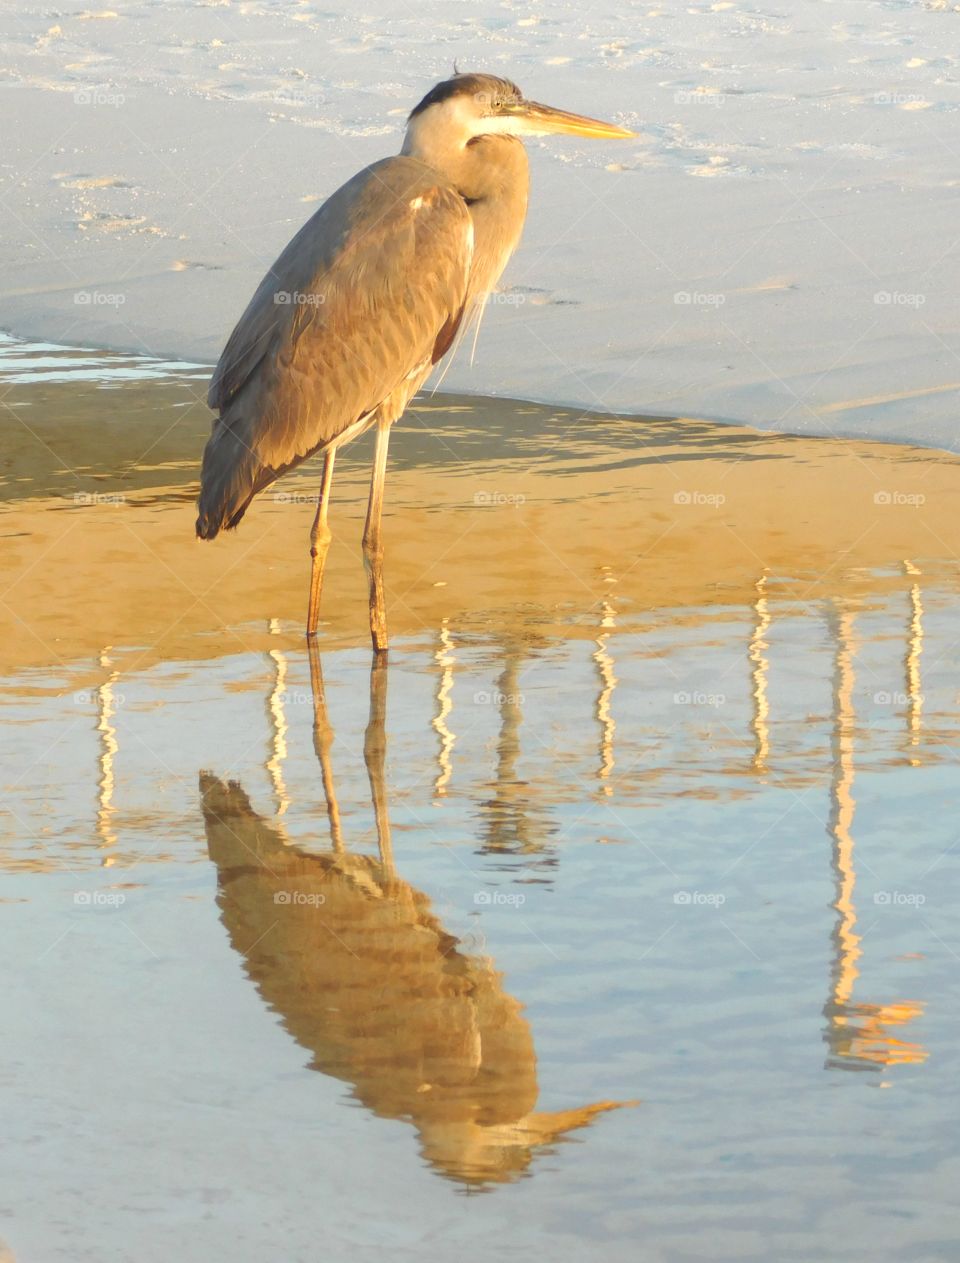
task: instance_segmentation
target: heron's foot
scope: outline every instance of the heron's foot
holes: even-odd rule
[[[388,652],[388,638],[385,618],[381,611],[371,609],[371,640],[374,653],[379,655]]]

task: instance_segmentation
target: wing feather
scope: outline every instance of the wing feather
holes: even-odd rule
[[[220,412],[204,454],[197,533],[208,538],[239,520],[253,495],[279,475],[391,403],[400,410],[451,343],[462,319],[473,251],[473,224],[464,200],[441,176],[416,159],[400,156],[379,162],[359,173],[330,198],[291,241],[261,283],[227,343],[209,386],[208,403]]]

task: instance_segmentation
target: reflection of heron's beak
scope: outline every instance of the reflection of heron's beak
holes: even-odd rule
[[[523,131],[532,134],[566,133],[596,138],[633,138],[637,133],[615,124],[572,113],[534,102],[523,101],[512,116],[520,122]]]

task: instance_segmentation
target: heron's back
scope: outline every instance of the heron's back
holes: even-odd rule
[[[371,165],[334,193],[294,237],[266,275],[230,337],[211,380],[208,402],[220,412],[204,453],[197,533],[205,539],[237,524],[255,493],[320,449],[358,432],[386,410],[394,420],[451,342],[462,315],[473,252],[473,223],[464,201],[444,177],[415,158],[397,156]]]

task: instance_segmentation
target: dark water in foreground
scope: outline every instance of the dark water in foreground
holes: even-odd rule
[[[5,397],[31,424],[5,421],[19,450],[0,493],[4,534],[0,850],[4,1237],[20,1260],[596,1257],[629,1260],[951,1260],[957,1257],[959,939],[957,561],[949,546],[960,464],[934,453],[768,438],[691,423],[621,422],[485,400],[432,401],[396,436],[387,562],[394,644],[386,664],[370,668],[356,543],[366,457],[346,461],[320,650],[312,661],[299,635],[311,473],[295,478],[220,549],[189,540],[203,375],[36,349],[7,357]]]

